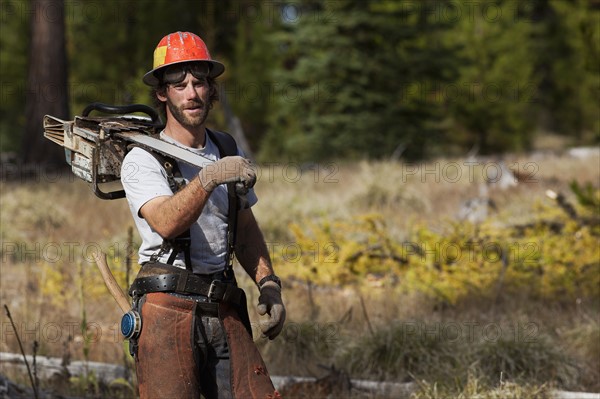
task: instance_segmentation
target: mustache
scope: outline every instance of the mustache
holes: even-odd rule
[[[206,107],[205,106],[205,102],[201,101],[203,100],[198,100],[186,104],[181,108],[185,109],[202,108]]]

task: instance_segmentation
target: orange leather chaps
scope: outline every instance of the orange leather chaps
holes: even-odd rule
[[[200,369],[198,365],[197,345],[194,332],[205,310],[207,304],[162,293],[148,293],[141,302],[142,329],[138,339],[135,360],[140,399],[199,398],[202,392]],[[275,390],[264,362],[248,330],[234,307],[224,303],[212,304],[226,334],[230,360],[229,384],[232,397],[236,399],[258,398],[263,399],[281,398],[280,394]]]

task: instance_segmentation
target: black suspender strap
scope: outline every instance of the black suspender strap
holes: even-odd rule
[[[159,252],[156,256],[157,259],[164,252],[171,251],[167,263],[171,265],[173,264],[178,254],[182,252],[184,253],[186,269],[192,272],[191,251],[191,237],[190,230],[188,229],[173,239],[164,239]],[[172,192],[175,193],[185,186],[185,181],[182,176],[177,163],[175,160],[162,154],[154,152],[150,152],[165,169],[167,176],[167,180]]]
[[[228,220],[227,243],[227,250],[224,275],[227,279],[233,275],[233,266],[238,210],[238,199],[235,187],[235,183],[230,183],[227,185],[228,193]],[[221,158],[228,156],[234,156],[238,153],[236,143],[232,136],[226,133],[206,129],[207,133],[210,138],[216,145],[219,150]]]

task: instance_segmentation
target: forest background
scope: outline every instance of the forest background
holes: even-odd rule
[[[97,101],[113,104],[150,103],[149,94],[140,77],[151,68],[153,49],[162,36],[173,31],[194,31],[205,40],[214,58],[226,64],[226,73],[219,79],[222,96],[240,120],[252,151],[259,160],[321,161],[335,159],[377,159],[402,156],[411,160],[440,156],[464,155],[471,150],[482,154],[529,150],[549,133],[558,135],[566,146],[600,142],[599,98],[600,94],[600,0],[475,1],[471,0],[376,0],[370,1],[324,0],[275,1],[269,0],[183,1],[173,2],[165,0],[107,1],[2,1],[0,43],[0,151],[16,151],[24,161],[60,161],[60,154],[40,137],[41,118],[45,112],[66,119],[80,113],[87,104]],[[227,131],[226,120],[214,111],[212,124]]]

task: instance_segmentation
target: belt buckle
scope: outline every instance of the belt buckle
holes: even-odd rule
[[[207,295],[208,302],[212,302],[213,299],[212,296],[215,292],[215,288],[218,287],[216,286],[222,282],[219,280],[212,280],[210,285],[209,288]]]

